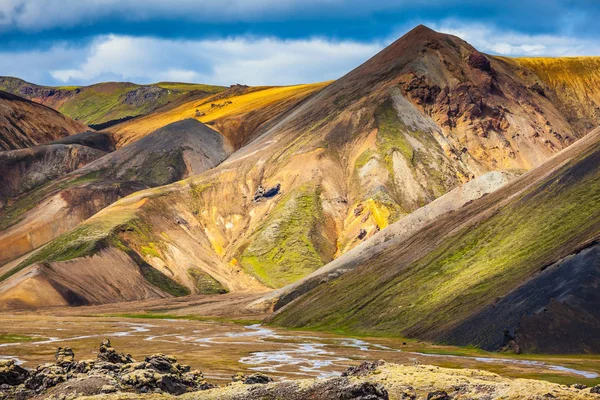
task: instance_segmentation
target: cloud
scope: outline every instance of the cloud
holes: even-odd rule
[[[146,83],[166,80],[173,81],[189,81],[228,85],[235,83],[254,85],[282,85],[336,79],[368,59],[383,47],[384,43],[362,43],[351,41],[332,41],[318,38],[299,40],[283,40],[275,38],[233,38],[209,40],[171,40],[156,38],[109,35],[98,38],[81,51],[86,57],[61,68],[49,68],[51,77],[59,83],[84,84],[107,80],[122,80]],[[36,64],[40,68],[44,68],[44,59],[52,58],[52,54],[65,51],[63,47],[57,47],[45,53],[33,53],[23,58],[29,60],[37,55],[41,57]],[[6,54],[0,54],[1,58],[12,57]]]
[[[49,48],[40,50],[0,50],[0,75],[11,75],[42,84],[73,84],[82,85],[103,81],[130,81],[141,83],[164,81],[176,81],[197,82],[226,85],[241,83],[252,85],[284,85],[337,79],[375,54],[389,43],[406,32],[410,26],[404,24],[395,35],[372,41],[338,40],[324,38],[286,39],[274,37],[235,36],[229,38],[175,39],[113,34],[96,36],[93,40],[81,43],[66,41],[54,43]],[[470,24],[455,20],[426,24],[437,30],[462,37],[481,51],[508,56],[559,56],[600,54],[600,44],[593,40],[565,35],[525,34],[496,28],[490,25]]]
[[[508,56],[571,56],[600,55],[600,43],[596,40],[563,35],[537,34],[525,34],[501,29],[480,24],[466,24],[460,21],[447,20],[440,23],[429,23],[433,29],[460,37],[481,51],[496,54]]]

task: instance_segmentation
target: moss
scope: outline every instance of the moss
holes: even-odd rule
[[[290,283],[308,274],[328,262],[334,250],[330,248],[326,239],[321,234],[323,217],[318,189],[306,184],[284,197],[270,214],[264,223],[252,234],[251,243],[238,258],[242,267],[249,273],[255,276],[262,282],[271,287],[279,287]]]
[[[373,151],[369,149],[368,149],[359,155],[359,156],[356,160],[354,166],[355,170],[359,170],[365,166],[375,155]]]
[[[596,168],[600,155],[600,145],[593,152],[565,166],[542,185],[529,189],[509,204],[476,225],[464,226],[461,230],[454,232],[430,253],[409,265],[394,265],[393,252],[373,258],[370,264],[315,289],[299,301],[293,303],[273,319],[275,323],[290,326],[373,334],[404,335],[425,332],[440,331],[445,326],[452,326],[468,317],[473,311],[490,304],[526,281],[542,267],[567,255],[564,250],[599,235],[600,217],[600,170]]]
[[[43,340],[43,338],[17,334],[0,334],[0,343],[12,343],[29,342],[39,340]]]
[[[148,256],[157,258],[161,258],[160,249],[159,251],[158,246],[156,242],[151,242],[146,246],[141,246],[141,252],[143,256]]]
[[[42,249],[36,252],[0,277],[0,282],[6,279],[27,267],[38,262],[49,262],[66,261],[76,258],[92,256],[107,246],[106,236],[97,236],[90,231],[87,226],[79,226],[73,230],[56,238]]]
[[[389,171],[393,176],[392,157],[394,152],[399,151],[409,163],[413,160],[413,149],[404,135],[406,128],[403,122],[399,117],[391,99],[388,99],[377,108],[375,112],[375,119],[378,129],[378,133],[377,138],[379,151],[388,165]]]
[[[197,289],[199,294],[223,294],[228,292],[228,290],[220,284],[221,283],[212,277],[212,276],[198,268],[190,268],[187,272],[190,277],[194,283],[195,288]]]

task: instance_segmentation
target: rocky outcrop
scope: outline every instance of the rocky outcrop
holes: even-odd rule
[[[0,203],[9,199],[16,197],[50,181],[57,179],[105,155],[105,151],[77,144],[48,144],[25,149],[0,152],[0,192]]]
[[[55,355],[56,362],[42,364],[30,371],[20,367],[12,360],[0,361],[0,399],[16,398],[23,399],[39,395],[68,395],[73,398],[85,395],[119,392],[148,393],[168,393],[178,395],[188,392],[206,390],[216,387],[205,381],[201,372],[178,363],[175,357],[159,354],[146,357],[145,362],[136,362],[130,356],[119,353],[112,347],[109,340],[105,339],[102,343],[96,360],[88,360],[76,361],[73,351],[67,347],[58,348]]]

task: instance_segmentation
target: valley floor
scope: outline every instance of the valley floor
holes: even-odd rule
[[[118,350],[130,352],[134,358],[139,360],[150,354],[163,353],[175,356],[180,362],[202,371],[209,382],[221,385],[230,382],[232,374],[260,372],[270,375],[277,381],[304,378],[324,378],[336,376],[350,366],[365,361],[384,359],[389,362],[407,365],[431,364],[438,367],[479,369],[498,374],[504,377],[541,379],[562,384],[582,383],[591,386],[600,384],[600,357],[585,355],[572,355],[562,356],[497,354],[471,348],[437,345],[413,340],[381,337],[353,337],[313,331],[296,331],[260,325],[260,315],[243,314],[235,305],[242,302],[242,294],[217,297],[230,305],[233,314],[226,316],[216,313],[208,314],[212,307],[224,309],[209,296],[191,297],[180,303],[143,303],[144,307],[138,308],[134,305],[112,307],[87,307],[43,310],[37,314],[0,314],[0,359],[15,359],[28,369],[42,363],[53,361],[57,346],[71,347],[79,360],[94,358],[101,338],[109,338]],[[205,310],[207,314],[195,314],[199,310]],[[133,311],[143,309],[151,312]]]

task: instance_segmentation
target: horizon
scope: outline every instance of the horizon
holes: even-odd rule
[[[142,8],[129,0],[87,1],[84,8],[78,1],[43,0],[12,0],[0,4],[0,75],[16,77],[43,86],[84,86],[104,82],[132,82],[143,85],[159,82],[190,82],[226,86],[237,83],[253,86],[280,86],[334,80],[353,69],[417,25],[423,24],[439,32],[458,36],[482,52],[494,55],[517,57],[600,56],[600,45],[594,40],[600,29],[595,23],[600,14],[600,5],[588,0],[579,0],[565,5],[558,1],[494,1],[481,4],[473,0],[409,4],[404,2],[351,0],[323,0],[274,2],[270,0],[249,3],[233,0],[225,2],[208,1],[201,5],[189,0],[179,0],[167,4],[157,1],[146,2]],[[534,22],[527,17],[533,13],[538,16]]]

